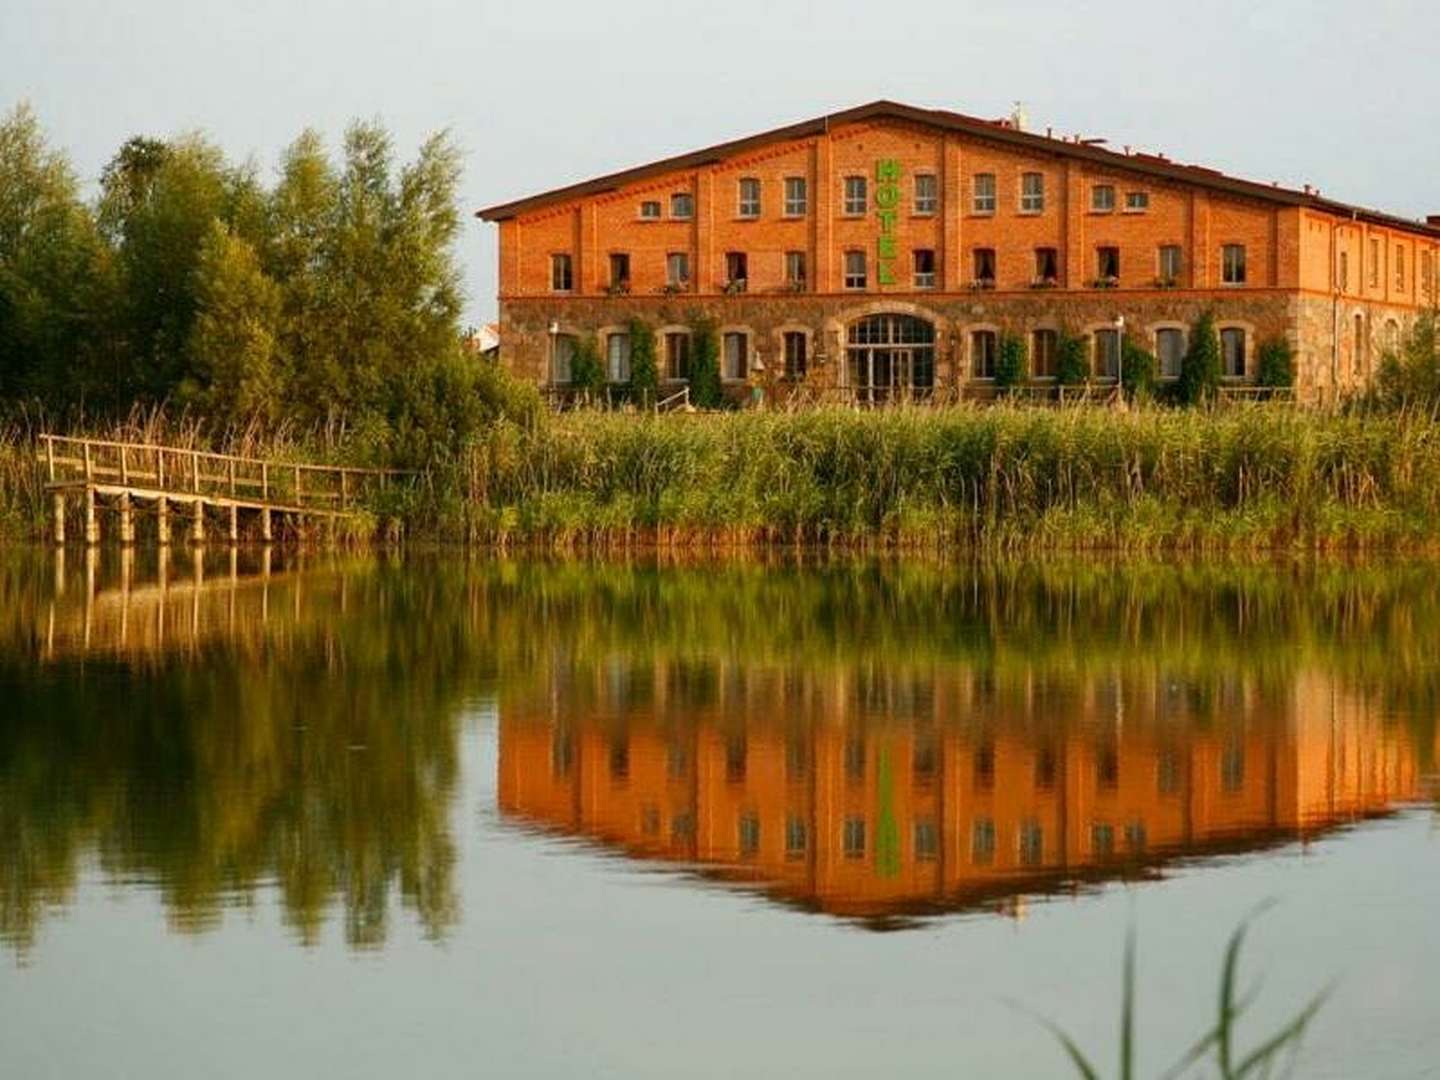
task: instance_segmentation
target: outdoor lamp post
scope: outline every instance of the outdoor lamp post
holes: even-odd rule
[[[548,324],[549,346],[548,367],[546,383],[555,384],[555,373],[556,353],[560,328],[558,321],[553,320]]]
[[[1114,320],[1114,324],[1117,334],[1117,385],[1120,389],[1121,395],[1123,400],[1123,349],[1125,325],[1125,319],[1123,315],[1117,315]]]

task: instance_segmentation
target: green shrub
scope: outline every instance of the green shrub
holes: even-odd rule
[[[1222,372],[1222,362],[1219,338],[1215,327],[1213,313],[1207,311],[1200,316],[1192,330],[1189,346],[1183,359],[1177,391],[1180,402],[1192,405],[1212,401],[1218,394]]]
[[[1258,364],[1256,382],[1259,386],[1275,388],[1288,388],[1294,385],[1293,360],[1293,350],[1288,340],[1281,338],[1270,338],[1261,343],[1258,350]]]
[[[723,402],[719,366],[719,344],[714,321],[707,318],[694,319],[694,323],[690,381],[690,401],[697,408],[709,409],[718,408]]]
[[[1023,340],[1015,334],[1006,333],[1000,338],[994,380],[997,390],[1003,394],[1023,381],[1025,373],[1025,346]]]
[[[1377,397],[1381,404],[1391,408],[1420,407],[1433,410],[1440,404],[1440,317],[1433,310],[1422,314],[1403,340],[1398,351],[1386,354],[1382,360],[1377,377]]]
[[[628,327],[631,349],[631,369],[630,388],[635,400],[643,407],[650,407],[657,400],[659,383],[655,336],[649,325],[638,317],[631,319]]]
[[[1147,400],[1154,396],[1157,374],[1157,362],[1154,355],[1129,337],[1125,337],[1122,349],[1122,382],[1125,393],[1132,400]]]
[[[587,401],[597,400],[602,396],[606,382],[605,373],[602,365],[597,339],[592,335],[586,335],[576,343],[572,361],[572,386],[580,397]]]
[[[1073,386],[1082,384],[1089,378],[1089,367],[1086,342],[1083,336],[1073,334],[1068,331],[1061,331],[1057,344],[1056,367],[1056,379],[1061,386]]]

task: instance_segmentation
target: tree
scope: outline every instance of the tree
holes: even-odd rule
[[[285,401],[275,354],[281,307],[280,288],[262,272],[255,250],[218,221],[214,221],[202,245],[196,273],[197,314],[190,337],[191,372],[179,386],[177,396],[212,416],[242,423],[252,418],[274,420]]]
[[[1215,328],[1213,313],[1207,310],[1198,319],[1192,331],[1188,348],[1183,358],[1177,389],[1179,400],[1186,404],[1197,404],[1213,400],[1218,394],[1222,371],[1222,362],[1219,338]]]
[[[647,323],[637,317],[631,319],[628,327],[631,350],[631,372],[630,385],[635,398],[642,407],[648,407],[654,403],[658,395],[659,378],[655,346],[655,335]]]
[[[1293,386],[1294,381],[1293,366],[1293,349],[1286,338],[1270,338],[1260,344],[1258,351],[1258,362],[1256,380],[1258,386],[1274,388],[1287,388]]]
[[[1062,386],[1073,386],[1082,384],[1089,378],[1089,367],[1084,338],[1065,330],[1061,330],[1057,344],[1056,371],[1057,382]]]
[[[586,335],[576,345],[572,359],[571,385],[586,402],[598,400],[602,394],[606,383],[605,374],[601,361],[598,343],[594,335]]]
[[[696,408],[717,409],[723,402],[723,397],[719,369],[719,349],[718,338],[713,321],[707,318],[694,319],[693,347],[691,359],[690,388],[690,401]]]
[[[1025,348],[1023,340],[1015,334],[1007,333],[1001,336],[998,345],[994,382],[998,392],[1005,395],[1014,387],[1023,381],[1025,370]]]
[[[1124,391],[1130,400],[1147,400],[1153,395],[1157,373],[1157,362],[1155,356],[1130,337],[1126,337],[1123,342],[1122,351],[1122,382]]]
[[[1422,313],[1403,340],[1397,352],[1387,352],[1382,359],[1377,378],[1377,396],[1381,403],[1392,408],[1419,406],[1433,411],[1440,403],[1440,315],[1431,310]]]

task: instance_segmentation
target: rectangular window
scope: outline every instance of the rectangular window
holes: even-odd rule
[[[1370,262],[1369,283],[1372,288],[1378,288],[1380,283],[1380,268],[1381,250],[1379,238],[1372,238],[1370,242]]]
[[[725,767],[727,783],[736,784],[744,782],[746,776],[748,756],[748,746],[746,738],[743,734],[729,736],[725,744]]]
[[[938,829],[936,823],[933,819],[919,819],[914,822],[914,856],[917,861],[932,861],[937,858],[939,851],[939,842]]]
[[[863,781],[866,773],[866,746],[863,737],[855,734],[847,738],[844,753],[845,772],[848,781],[852,783]]]
[[[1091,208],[1092,212],[1098,212],[1107,213],[1113,211],[1115,206],[1115,190],[1113,186],[1108,184],[1100,184],[1092,187],[1092,193]]]
[[[845,252],[845,264],[844,285],[846,289],[861,290],[867,288],[866,265],[866,252],[853,250]]]
[[[1096,272],[1097,280],[1103,283],[1117,283],[1120,276],[1120,252],[1118,247],[1110,246],[1102,246],[1096,248]]]
[[[996,274],[995,262],[995,251],[991,248],[975,248],[973,252],[973,258],[974,282],[982,286],[994,286]]]
[[[995,749],[993,743],[987,740],[979,745],[976,749],[974,757],[974,782],[977,789],[984,790],[993,790],[995,781]]]
[[[1225,376],[1231,378],[1244,378],[1246,374],[1246,338],[1244,329],[1231,327],[1222,329],[1220,334]]]
[[[693,196],[689,193],[673,193],[670,199],[670,209],[671,217],[677,219],[690,219],[693,215]]]
[[[865,215],[867,208],[867,179],[863,176],[849,176],[844,178],[843,212],[847,215],[854,216]]]
[[[672,818],[670,834],[672,843],[680,844],[688,842],[694,836],[694,819],[689,813],[679,813]]]
[[[1018,841],[1018,849],[1019,861],[1022,866],[1039,866],[1044,859],[1043,830],[1037,821],[1029,820],[1021,824]]]
[[[1148,192],[1140,191],[1126,192],[1125,207],[1126,212],[1135,213],[1147,211],[1150,203]]]
[[[972,211],[977,214],[993,214],[996,209],[996,178],[994,173],[978,173],[973,177],[972,200]]]
[[[758,218],[761,213],[761,185],[759,180],[755,178],[741,178],[738,183],[738,215],[743,218]]]
[[[936,286],[936,265],[935,252],[930,249],[915,249],[913,253],[914,265],[914,284],[917,289],[930,289]]]
[[[1035,249],[1035,283],[1039,285],[1053,286],[1058,283],[1058,250],[1052,247],[1041,247]]]
[[[787,177],[784,182],[784,215],[793,217],[805,215],[808,211],[808,199],[807,180],[803,177]]]
[[[609,381],[613,383],[628,383],[630,379],[630,338],[628,333],[618,332],[609,334],[607,341],[607,370]]]
[[[1092,854],[1096,859],[1105,860],[1114,856],[1114,830],[1112,824],[1096,822],[1092,826]]]
[[[1185,349],[1184,333],[1180,329],[1172,328],[1162,328],[1156,332],[1156,349],[1160,379],[1175,379],[1179,377]]]
[[[723,341],[723,378],[730,380],[741,380],[746,377],[748,370],[748,335],[742,332],[726,332]]]
[[[553,339],[551,371],[552,383],[567,384],[572,381],[573,361],[577,340],[571,335],[556,335]]]
[[[808,849],[808,831],[807,824],[804,818],[792,815],[787,818],[786,827],[786,857],[790,860],[804,859]]]
[[[690,373],[690,335],[685,332],[672,332],[665,336],[666,360],[666,375],[670,380],[679,381],[688,380]]]
[[[758,853],[760,845],[760,822],[758,816],[752,813],[746,813],[739,816],[737,829],[739,849],[742,857],[751,858]]]
[[[971,855],[973,864],[983,866],[993,863],[996,846],[996,831],[993,819],[987,818],[980,818],[975,820],[972,826]]]
[[[740,252],[726,252],[726,286],[729,291],[736,292],[742,292],[746,290],[748,279],[748,261],[746,253]]]
[[[1405,288],[1405,252],[1402,246],[1397,245],[1395,249],[1395,280],[1396,288],[1403,291]]]
[[[862,859],[865,855],[866,833],[866,826],[865,819],[861,817],[847,817],[844,822],[843,831],[843,838],[844,854],[847,859]]]
[[[1158,247],[1158,281],[1163,286],[1170,286],[1179,284],[1182,267],[1182,250],[1180,245],[1169,244]]]
[[[995,375],[998,345],[996,332],[989,330],[978,330],[971,333],[971,347],[972,377],[979,379],[993,379]]]
[[[559,253],[551,255],[551,287],[554,292],[568,292],[573,290],[573,267],[571,255],[567,253]]]
[[[1434,254],[1427,252],[1422,255],[1421,266],[1421,281],[1420,285],[1422,296],[1427,297],[1433,292],[1434,272]]]
[[[1044,209],[1044,175],[1037,172],[1027,172],[1022,174],[1021,180],[1020,211],[1024,213],[1041,213]]]
[[[1032,369],[1034,377],[1038,379],[1055,378],[1058,347],[1058,331],[1051,329],[1043,329],[1032,332]]]
[[[612,291],[628,291],[630,283],[630,258],[628,253],[610,253],[609,258],[609,284]]]
[[[938,205],[938,179],[934,174],[920,173],[915,175],[915,186],[914,213],[921,215],[930,215],[936,212]]]
[[[1094,370],[1100,379],[1114,379],[1118,374],[1120,348],[1119,331],[1112,329],[1101,329],[1094,333]]]
[[[1246,280],[1246,250],[1244,245],[1236,244],[1228,244],[1222,246],[1222,282],[1226,284],[1244,284]]]
[[[687,286],[689,281],[689,260],[688,253],[669,253],[666,260],[667,276],[667,284],[674,288],[683,288]]]
[[[1222,789],[1227,793],[1237,793],[1243,789],[1245,774],[1245,757],[1244,748],[1238,741],[1232,741],[1227,744],[1222,753],[1221,766],[1221,777]]]
[[[609,770],[611,778],[618,781],[628,780],[629,776],[630,756],[628,738],[622,735],[612,738],[609,750]]]
[[[647,200],[640,203],[640,217],[644,220],[658,220],[661,216],[661,203],[657,200]]]
[[[788,251],[785,256],[785,276],[786,284],[793,289],[797,290],[805,288],[807,278],[807,262],[806,251]]]
[[[787,379],[803,379],[807,371],[807,335],[799,331],[788,331],[783,335],[784,353],[784,374]]]
[[[792,783],[802,781],[808,778],[810,771],[810,753],[808,744],[805,739],[792,732],[786,740],[786,780]]]

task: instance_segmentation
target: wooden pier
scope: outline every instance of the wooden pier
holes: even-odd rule
[[[399,470],[369,469],[274,461],[152,444],[41,434],[39,459],[46,473],[45,489],[51,494],[54,544],[66,544],[67,503],[73,496],[82,501],[84,542],[89,545],[101,543],[100,513],[112,511],[116,525],[115,539],[124,546],[135,542],[135,516],[141,509],[154,511],[157,543],[166,547],[172,540],[172,510],[179,511],[190,542],[203,545],[207,538],[207,514],[220,520],[226,543],[239,543],[242,513],[257,519],[260,542],[273,542],[279,522],[312,519],[332,526],[363,511],[367,497],[390,484],[409,481],[415,474]]]

